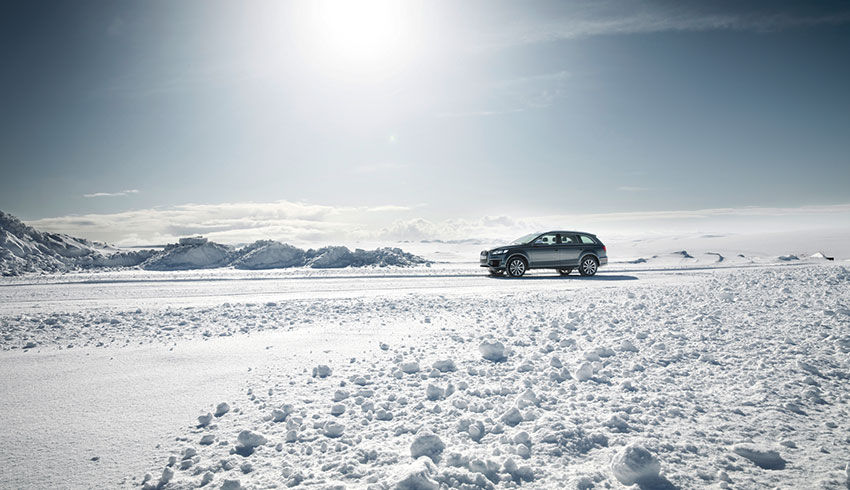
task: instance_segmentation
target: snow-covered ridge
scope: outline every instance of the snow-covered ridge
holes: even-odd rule
[[[212,242],[202,237],[180,238],[179,243],[167,245],[163,250],[147,250],[123,251],[105,244],[60,234],[42,232],[26,225],[15,217],[0,211],[0,275],[13,276],[28,273],[53,273],[98,268],[116,268],[137,267],[149,270],[183,270],[231,267],[254,270],[293,267],[334,268],[371,266],[409,266],[428,263],[425,259],[396,248],[379,248],[371,251],[334,246],[305,250],[272,240],[262,240],[240,248]]]

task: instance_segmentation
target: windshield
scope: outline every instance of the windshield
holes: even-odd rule
[[[511,244],[516,245],[520,245],[528,243],[539,235],[539,233],[533,233],[521,237],[511,242]]]

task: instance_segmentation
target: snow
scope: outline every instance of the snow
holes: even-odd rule
[[[826,260],[739,264],[723,249],[723,267],[611,266],[594,279],[537,272],[519,281],[488,278],[473,264],[436,264],[430,268],[334,270],[302,268],[273,271],[217,269],[170,272],[131,270],[57,276],[4,278],[0,290],[0,410],[3,414],[0,488],[140,488],[143,484],[170,489],[235,485],[251,488],[564,488],[689,488],[730,486],[736,488],[839,488],[847,482],[846,432],[850,418],[850,270]],[[674,248],[700,259],[692,246]],[[209,242],[175,247],[205,247]]]

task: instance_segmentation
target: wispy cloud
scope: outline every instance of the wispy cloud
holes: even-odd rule
[[[469,100],[480,98],[479,94],[484,94],[483,100],[475,101],[477,105],[486,107],[482,109],[440,112],[436,116],[440,118],[455,118],[488,117],[513,114],[550,107],[566,93],[566,84],[570,76],[569,72],[563,70],[556,72],[539,74],[523,77],[499,80],[487,83],[475,88],[475,93],[470,95]]]
[[[660,32],[687,31],[693,32],[719,30],[767,32],[818,25],[837,25],[850,23],[850,9],[842,8],[825,11],[814,4],[803,2],[789,6],[778,3],[759,8],[758,4],[705,2],[684,2],[662,3],[597,1],[577,4],[562,4],[573,7],[568,15],[553,16],[549,20],[529,19],[519,19],[492,39],[489,47],[500,47],[606,35],[641,34]]]
[[[133,194],[138,194],[140,191],[137,189],[130,189],[117,192],[99,192],[93,193],[85,194],[82,196],[86,198],[107,197],[116,197],[125,196]]]

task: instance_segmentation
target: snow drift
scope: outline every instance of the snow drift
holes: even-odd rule
[[[0,211],[0,275],[11,276],[29,273],[54,273],[86,269],[139,267],[143,269],[165,271],[203,269],[225,267],[252,270],[298,267],[323,268],[409,266],[428,263],[425,259],[396,248],[380,248],[370,251],[358,249],[352,251],[341,245],[305,250],[278,241],[262,240],[240,248],[208,241],[205,237],[182,237],[178,243],[168,245],[162,250],[123,251],[108,245],[62,234],[44,233],[26,225],[13,216]]]

